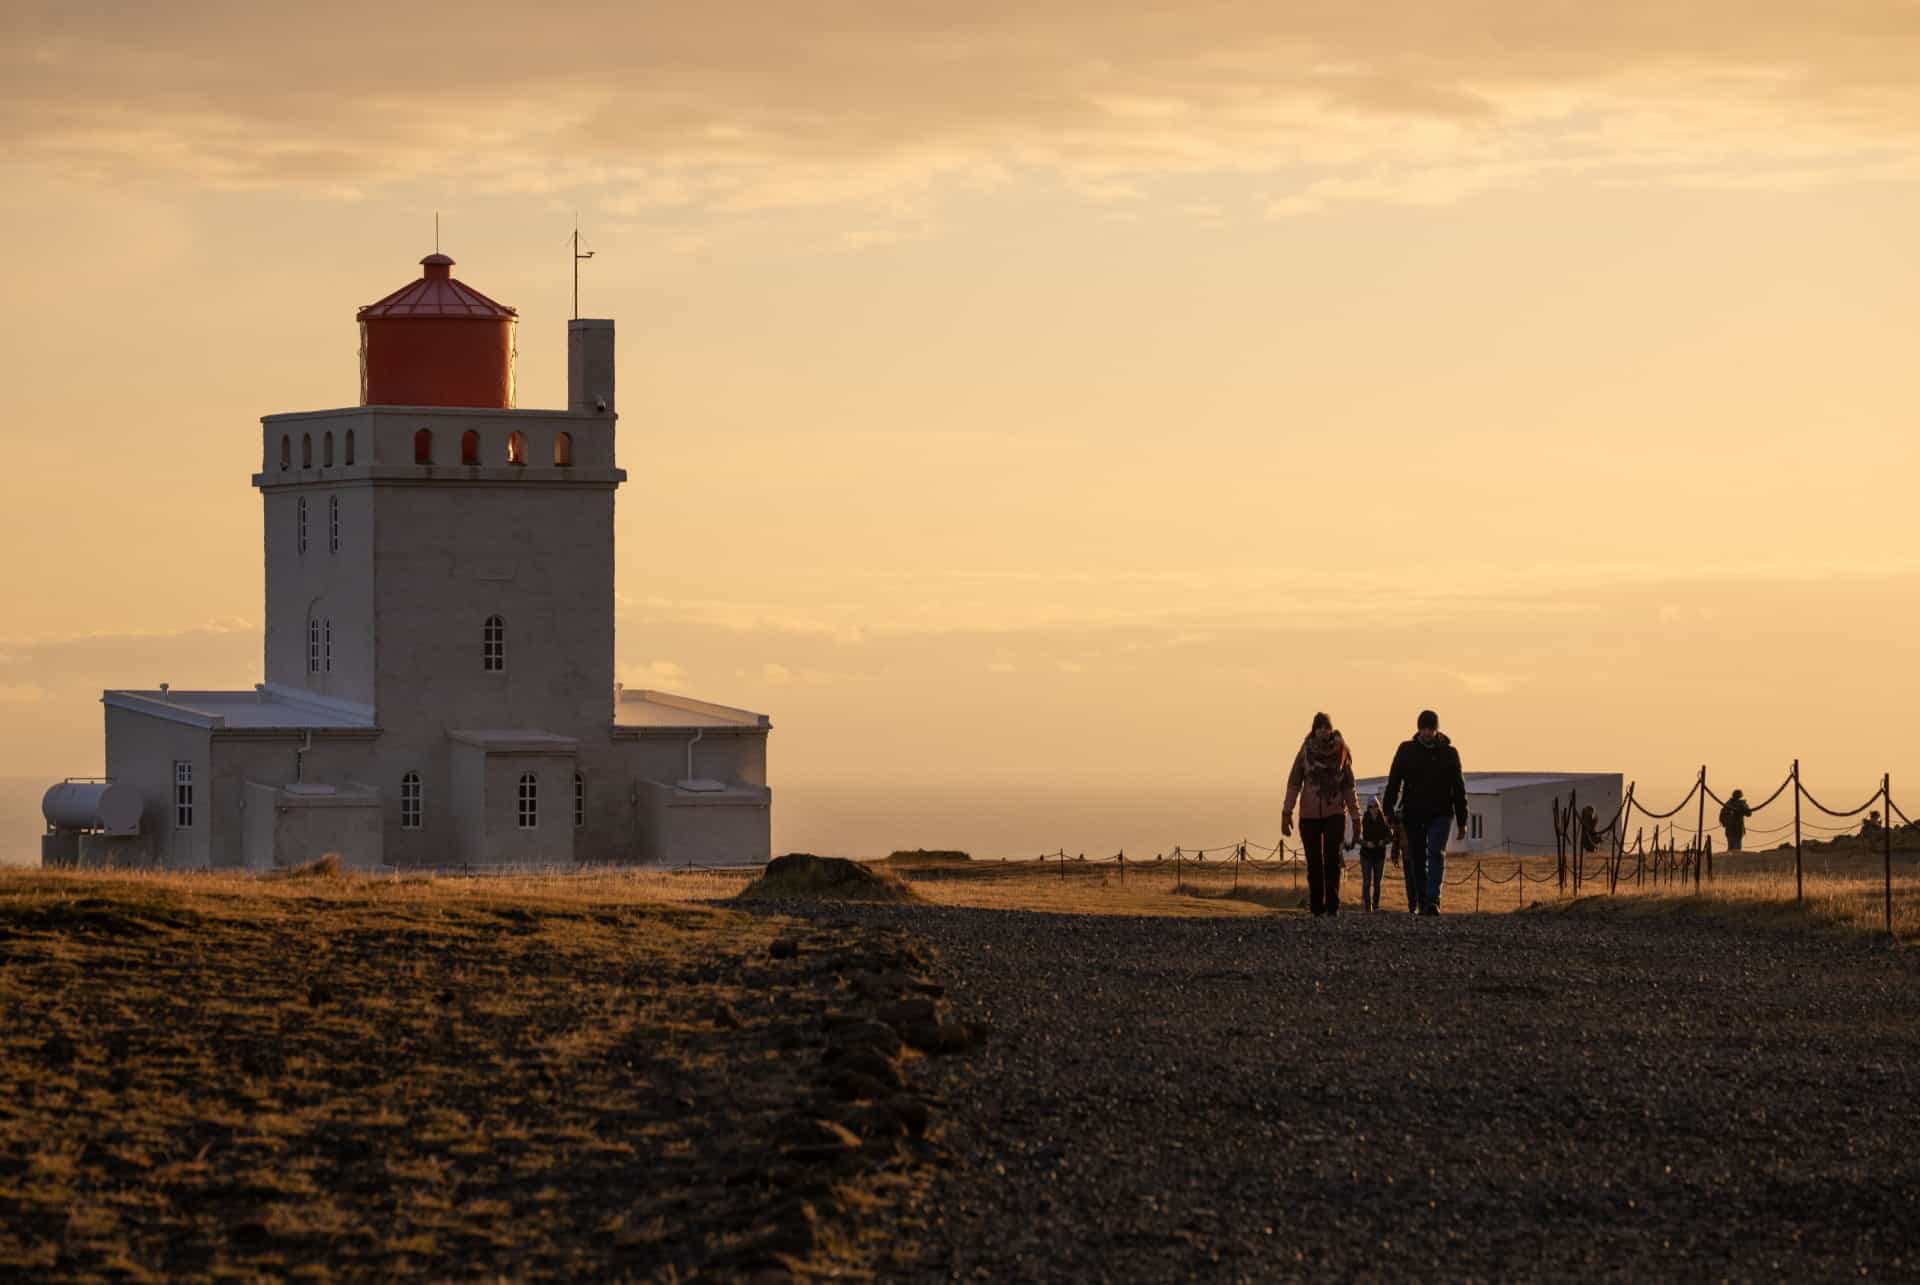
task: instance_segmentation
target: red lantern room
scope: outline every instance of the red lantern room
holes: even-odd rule
[[[421,260],[424,276],[360,311],[362,404],[512,408],[515,401],[514,369],[516,312],[451,277],[452,258],[436,252]]]

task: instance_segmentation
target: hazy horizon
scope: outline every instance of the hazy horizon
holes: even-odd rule
[[[102,687],[249,686],[260,678],[260,500],[251,487],[259,415],[356,401],[355,310],[416,276],[437,212],[456,276],[519,310],[520,404],[562,403],[573,219],[597,253],[581,274],[582,312],[619,323],[618,678],[770,713],[775,846],[865,850],[923,813],[1016,853],[1177,826],[1191,813],[1275,817],[1281,776],[1314,710],[1329,710],[1375,773],[1425,705],[1437,708],[1474,768],[1617,771],[1675,799],[1700,763],[1758,797],[1799,757],[1822,800],[1852,807],[1891,770],[1896,800],[1920,772],[1908,718],[1919,706],[1920,555],[1913,546],[1920,272],[1912,214],[1920,185],[1920,16],[1892,1],[1831,7],[1426,5],[969,8],[580,6],[561,18],[505,5],[281,11],[245,6],[25,5],[0,62],[14,91],[0,110],[9,372],[0,536],[20,552],[0,605],[0,775],[46,782],[100,770]],[[1103,822],[1101,799],[1164,800]]]

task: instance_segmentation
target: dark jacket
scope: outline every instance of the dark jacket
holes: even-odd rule
[[[1752,816],[1752,809],[1744,798],[1729,799],[1721,808],[1719,818],[1724,828],[1736,831],[1744,831],[1746,820]]]
[[[1443,732],[1430,745],[1415,738],[1401,743],[1393,759],[1382,804],[1389,814],[1399,813],[1411,827],[1451,813],[1458,826],[1467,826],[1468,804],[1459,754]]]
[[[1362,818],[1360,841],[1363,850],[1372,853],[1384,852],[1392,837],[1392,828],[1387,818],[1382,812],[1369,808]]]

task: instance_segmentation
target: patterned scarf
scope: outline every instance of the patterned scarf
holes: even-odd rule
[[[1324,743],[1310,733],[1303,743],[1301,753],[1305,767],[1305,787],[1324,799],[1339,799],[1352,784],[1351,758],[1343,737],[1337,730]]]

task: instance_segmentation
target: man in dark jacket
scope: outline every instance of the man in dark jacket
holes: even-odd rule
[[[1410,909],[1424,915],[1438,915],[1449,820],[1457,827],[1457,838],[1467,838],[1468,807],[1460,756],[1440,729],[1436,712],[1427,709],[1418,715],[1416,737],[1399,745],[1392,762],[1383,802],[1388,815],[1400,815],[1407,838],[1405,861],[1410,903]]]

